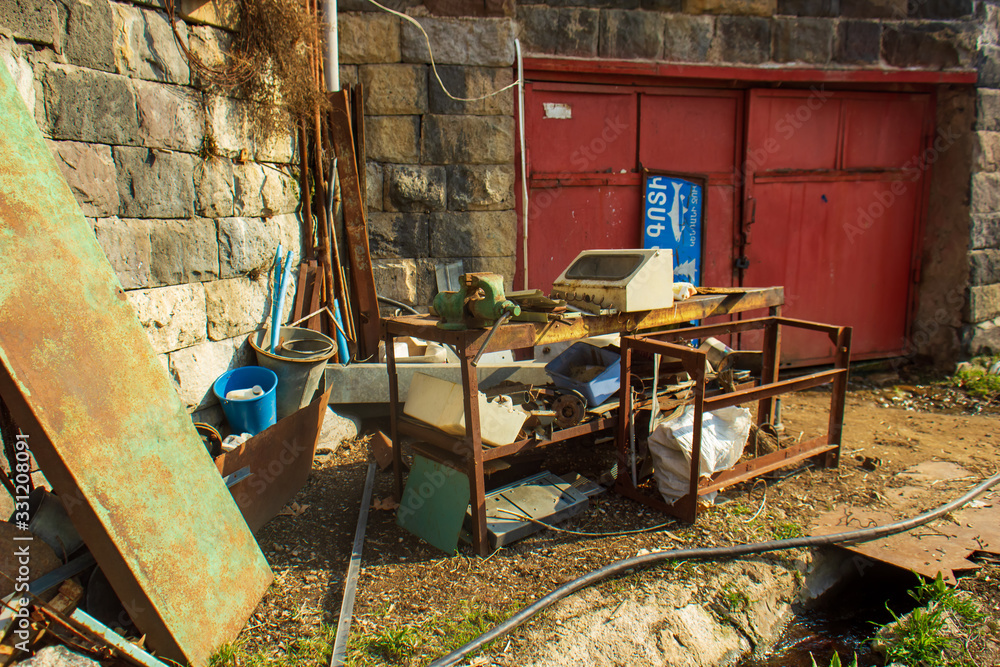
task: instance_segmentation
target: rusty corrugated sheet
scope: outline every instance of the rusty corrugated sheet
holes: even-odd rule
[[[267,563],[208,455],[90,228],[4,67],[0,67],[0,260],[0,391],[19,425],[30,435],[30,445],[47,478],[64,500],[76,526],[152,648],[168,658],[202,665],[219,644],[235,638],[273,578]]]

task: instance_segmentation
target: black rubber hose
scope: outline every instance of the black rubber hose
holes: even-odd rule
[[[379,295],[376,295],[377,300],[396,307],[405,310],[414,315],[421,315],[421,313],[413,307],[400,301]]]
[[[1000,483],[1000,472],[980,484],[961,497],[934,510],[903,521],[876,527],[821,536],[810,536],[724,547],[681,549],[650,553],[618,561],[593,571],[565,584],[528,606],[523,608],[506,621],[461,647],[429,664],[428,667],[447,667],[455,664],[468,654],[521,625],[536,614],[572,593],[633,568],[671,560],[707,560],[728,559],[766,552],[799,548],[866,542],[913,529],[956,509]]]

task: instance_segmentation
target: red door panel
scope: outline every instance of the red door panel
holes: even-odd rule
[[[641,101],[639,160],[644,167],[689,173],[706,174],[714,172],[733,172],[736,151],[738,125],[739,95],[735,93],[724,96],[712,95],[643,95]]]
[[[528,249],[530,286],[549,292],[553,282],[579,253],[583,249],[620,248],[634,248],[640,245],[639,209],[640,201],[636,186],[569,186],[558,188],[537,188],[531,190],[532,212]]]
[[[844,129],[843,168],[848,169],[887,168],[905,168],[914,166],[923,149],[924,123],[930,101],[927,95],[876,95],[844,101]]]
[[[805,123],[784,149],[767,151],[766,141],[773,140],[777,119],[786,118],[790,108],[810,106],[810,91],[751,91],[749,105],[747,156],[763,151],[778,159],[751,166],[745,183],[747,243],[742,252],[750,264],[741,277],[743,286],[784,285],[786,316],[854,327],[851,354],[856,358],[890,356],[902,352],[909,321],[917,232],[920,228],[925,174],[906,170],[907,162],[919,154],[932,123],[933,108],[929,95],[849,92],[825,93],[822,106],[814,111],[815,123]],[[782,339],[782,363],[798,365],[829,362],[832,357],[832,344],[813,334],[790,330]],[[797,141],[812,136],[823,159],[808,158],[812,146]],[[832,145],[839,147],[830,161]]]
[[[528,155],[532,173],[555,172],[618,172],[623,169],[633,171],[636,165],[636,133],[637,99],[634,93],[604,93],[543,90],[532,89],[526,99],[526,120]]]
[[[718,185],[709,183],[704,214],[706,221],[703,231],[703,249],[702,282],[704,286],[731,286],[733,282],[733,234],[736,211],[736,201],[735,188],[731,185]]]
[[[853,349],[866,355],[893,354],[902,347],[908,309],[908,290],[915,207],[919,194],[915,187],[899,196],[893,194],[891,181],[834,182],[781,182],[756,185],[758,208],[752,238],[746,254],[751,261],[743,283],[748,286],[784,285],[786,290],[785,314],[790,317],[853,326]],[[783,359],[803,364],[826,361],[834,351],[829,341],[814,333],[787,330],[782,339]],[[862,222],[868,229],[856,226],[859,205],[880,215]],[[878,204],[892,199],[890,207]]]
[[[838,148],[838,131],[841,102],[831,94],[808,91],[789,93],[766,91],[752,91],[751,96],[753,106],[750,112],[746,160],[752,171],[833,169],[836,165]]]

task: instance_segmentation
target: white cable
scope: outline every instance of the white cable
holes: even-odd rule
[[[408,21],[417,27],[424,36],[427,44],[430,57],[430,63],[435,76],[444,93],[450,98],[457,101],[466,102],[480,101],[504,92],[520,84],[520,79],[498,90],[478,97],[470,98],[464,98],[453,95],[448,91],[438,73],[429,36],[420,23],[412,17],[384,6],[373,0],[367,0],[372,4],[386,12],[395,15]]]
[[[528,193],[526,161],[525,120],[524,108],[525,104],[524,89],[523,61],[519,39],[515,39],[518,74],[518,100],[520,155],[522,198],[522,258],[523,282],[522,289],[529,290],[528,277]]]

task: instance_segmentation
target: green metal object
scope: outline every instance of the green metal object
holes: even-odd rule
[[[448,466],[415,454],[413,462],[397,513],[397,524],[432,545],[450,555],[455,554],[464,518],[470,504],[470,489],[468,476]]]
[[[461,276],[462,288],[457,292],[440,292],[434,297],[433,310],[441,319],[438,325],[441,329],[460,330],[479,328],[488,328],[506,313],[516,316],[521,313],[520,307],[505,297],[503,286],[503,276],[491,273],[468,273]]]
[[[234,640],[273,579],[266,561],[206,450],[146,334],[5,67],[0,67],[0,290],[0,391],[45,475],[64,502],[68,514],[153,651],[168,659],[201,667],[221,644]]]

